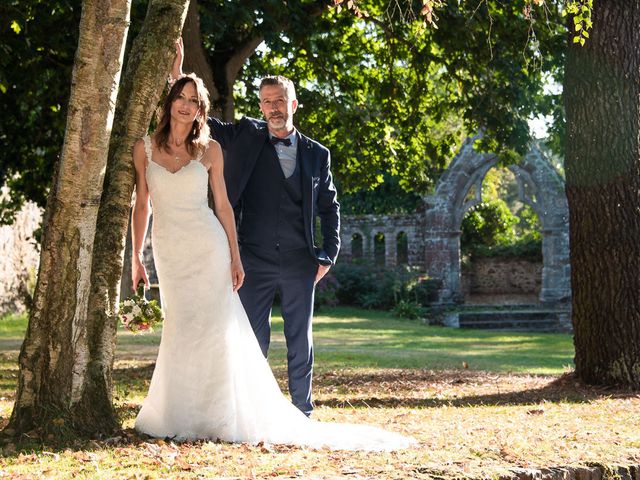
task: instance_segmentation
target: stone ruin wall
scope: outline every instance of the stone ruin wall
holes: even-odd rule
[[[462,270],[462,290],[465,295],[474,294],[526,294],[539,295],[542,282],[542,272],[543,264],[539,262],[530,262],[525,260],[515,259],[489,258],[475,258],[466,266]]]
[[[39,263],[39,247],[32,235],[40,226],[42,215],[41,209],[32,203],[26,203],[17,215],[13,225],[0,226],[0,315],[11,313],[21,313],[25,311],[24,297],[28,287],[33,287]]]
[[[341,220],[341,248],[338,261],[350,262],[354,256],[352,251],[354,234],[362,237],[363,259],[375,262],[374,238],[380,233],[384,235],[384,249],[385,265],[390,267],[398,265],[398,235],[405,234],[407,239],[407,264],[414,266],[424,266],[423,238],[424,234],[424,216],[420,214],[413,214],[409,215],[342,215]]]
[[[374,253],[374,237],[381,232],[385,239],[385,265],[391,267],[398,264],[396,245],[397,235],[403,232],[407,235],[408,245],[408,265],[421,267],[425,267],[424,244],[424,214],[417,213],[404,215],[375,215],[341,216],[341,235],[342,245],[338,262],[352,262],[353,236],[357,234],[363,238],[363,259],[372,262],[376,261]],[[478,294],[527,294],[540,295],[543,263],[516,259],[486,258],[475,258],[462,269],[461,286],[463,295]]]

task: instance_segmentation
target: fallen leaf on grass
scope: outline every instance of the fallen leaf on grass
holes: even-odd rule
[[[43,451],[42,454],[48,456],[52,457],[55,461],[58,461],[60,459],[60,455],[56,453],[53,452]],[[37,456],[34,455],[36,458],[37,460]]]
[[[344,475],[355,475],[362,472],[362,470],[347,466],[342,468],[341,473]]]
[[[161,449],[157,444],[146,442],[142,444],[148,453],[155,455],[159,453]]]
[[[541,415],[545,413],[545,411],[543,408],[539,408],[537,409],[532,409],[527,411],[526,413],[529,415]]]
[[[111,437],[104,440],[103,442],[105,445],[114,446],[119,444],[123,442],[123,438],[120,436],[114,436],[116,437]]]
[[[154,457],[143,457],[140,459],[140,463],[141,462],[148,465],[162,465],[162,462],[156,458]]]
[[[98,457],[95,453],[91,453],[83,451],[76,451],[78,452],[73,452],[72,451],[71,456],[75,459],[82,462],[90,462],[95,461],[99,458]]]
[[[184,460],[179,456],[175,458],[175,464],[181,469],[187,471],[188,471],[192,470],[193,466]]]
[[[102,447],[102,445],[96,441],[95,440],[91,440],[87,442],[86,447],[94,450],[103,448]]]
[[[20,453],[17,459],[19,463],[26,463],[34,461],[38,460],[37,459],[37,455],[35,454],[28,454]],[[43,454],[47,454],[50,452],[43,452]]]

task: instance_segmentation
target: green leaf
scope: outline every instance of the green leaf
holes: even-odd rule
[[[584,38],[580,38],[580,42],[581,46],[584,46],[585,42],[585,39]]]
[[[11,24],[11,29],[17,34],[19,34],[21,31],[22,30],[19,24],[16,20],[13,20]]]
[[[582,24],[576,24],[575,27],[575,31],[577,32],[581,30],[582,30]]]
[[[578,36],[574,36],[573,39],[573,43],[579,43],[580,41],[580,37]]]
[[[4,84],[0,83],[0,90],[3,94],[7,92],[7,88]]]

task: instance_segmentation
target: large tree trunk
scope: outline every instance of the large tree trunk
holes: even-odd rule
[[[211,114],[216,117],[229,122],[234,122],[234,110],[233,87],[242,66],[264,39],[263,35],[255,29],[249,32],[248,36],[232,45],[228,45],[209,56],[204,48],[201,34],[197,0],[192,0],[184,28],[183,35],[185,50],[185,56],[183,68],[185,72],[194,72],[204,80],[210,94],[211,102]]]
[[[183,32],[185,51],[184,72],[194,72],[204,80],[211,97],[211,114],[227,122],[233,122],[235,118],[233,88],[243,66],[265,38],[261,25],[257,25],[238,35],[230,35],[225,38],[226,43],[212,52],[204,50],[201,32],[197,0],[192,0]],[[311,21],[319,16],[334,4],[329,0],[317,0],[305,4],[304,9],[307,21]],[[282,31],[289,30],[291,19],[284,9],[283,21],[279,26]]]
[[[90,275],[96,224],[115,104],[129,19],[130,0],[85,0],[82,4],[79,41],[75,59],[64,144],[56,178],[49,197],[38,279],[26,337],[19,356],[20,369],[16,399],[9,426],[17,432],[25,432],[38,427],[44,430],[54,430],[59,426],[80,430],[100,421],[105,412],[98,407],[91,411],[78,412],[75,408],[86,390],[89,379],[86,374],[90,356],[87,308],[90,291]]]
[[[132,146],[136,139],[146,134],[166,81],[174,55],[174,44],[180,35],[186,14],[189,0],[152,0],[142,29],[133,44],[118,97],[114,127],[111,139],[104,187],[98,215],[97,230],[93,252],[93,261],[88,311],[91,321],[88,331],[90,359],[87,374],[89,380],[77,407],[87,414],[97,407],[105,414],[105,421],[117,427],[118,423],[112,405],[112,377],[116,340],[117,318],[116,311],[119,298],[119,284],[123,268],[123,259],[134,180],[134,172],[132,160]]]
[[[206,53],[204,49],[200,27],[199,9],[197,0],[191,0],[189,6],[182,33],[185,54],[183,65],[183,72],[188,73],[194,72],[197,75],[202,78],[210,95],[211,105],[211,114],[219,118],[221,114],[219,101],[220,97],[219,93],[213,78],[213,73],[209,64]]]
[[[593,10],[593,30],[584,47],[570,42],[567,58],[564,90],[567,124],[566,157],[566,188],[569,205],[574,338],[576,353],[575,359],[577,376],[590,383],[640,387],[640,97],[640,28],[640,0],[595,0]]]

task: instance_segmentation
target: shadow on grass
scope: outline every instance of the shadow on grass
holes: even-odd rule
[[[318,378],[316,384],[322,386],[333,385],[332,389],[348,393],[333,398],[326,394],[315,402],[317,406],[340,408],[348,407],[417,408],[496,406],[535,405],[546,402],[579,403],[586,403],[602,398],[623,398],[638,397],[638,392],[630,389],[590,386],[583,383],[571,372],[556,378],[550,377],[533,377],[529,375],[497,375],[484,372],[454,371],[383,371],[370,374],[328,374],[329,378]],[[435,391],[441,392],[443,386],[452,394],[420,395],[414,393],[426,385],[433,385]],[[367,386],[362,393],[350,396],[349,391],[357,392],[358,386],[363,384]],[[543,379],[539,382],[523,382],[520,385],[519,379],[533,379]],[[486,388],[487,382],[494,383],[493,389],[499,391],[485,393],[481,390],[491,390],[492,385]],[[381,392],[386,391],[387,395],[375,396],[375,390]],[[373,395],[367,396],[368,391],[373,391]],[[532,383],[541,384],[532,387]],[[394,392],[393,396],[387,393]]]
[[[566,374],[560,377],[546,376],[489,374],[485,372],[444,370],[445,371],[396,369],[365,372],[352,370],[326,372],[316,375],[315,389],[319,398],[315,405],[336,408],[420,408],[492,406],[534,405],[546,402],[586,403],[601,398],[625,398],[637,396],[637,392],[623,389],[600,388],[582,384],[573,374]],[[29,455],[40,452],[58,452],[69,449],[77,452],[95,450],[107,447],[136,447],[154,440],[131,429],[125,429],[103,438],[40,438],[35,431],[18,439],[0,438],[5,447],[4,456]],[[139,403],[127,401],[127,391],[140,390],[144,392],[153,372],[154,364],[114,369],[114,379],[118,389],[124,392],[123,397],[116,402],[120,421],[135,418],[140,408]],[[286,374],[285,369],[275,369],[281,388]],[[7,441],[14,442],[14,449],[6,451]]]
[[[381,369],[371,373],[351,372],[332,372],[314,375],[314,387],[319,397],[315,405],[339,408],[352,407],[370,407],[393,408],[397,407],[420,408],[491,406],[535,405],[545,402],[585,403],[602,398],[623,398],[636,397],[639,392],[629,389],[592,386],[584,384],[571,372],[559,377],[491,374],[484,372],[447,370],[443,371],[419,370]],[[150,379],[154,368],[154,363],[143,367],[122,368],[114,370],[114,378],[119,385],[135,385],[142,381]],[[450,397],[440,395],[410,396],[426,386],[437,386],[439,391],[444,387],[452,392]],[[275,368],[274,372],[281,387],[286,391],[286,368]],[[495,393],[481,393],[492,388],[502,390]],[[537,386],[531,387],[527,379],[534,379]],[[326,390],[344,392],[333,396]],[[139,406],[130,406],[136,413]]]

